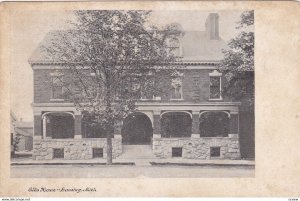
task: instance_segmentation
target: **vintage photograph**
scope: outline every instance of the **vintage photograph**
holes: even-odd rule
[[[255,177],[255,120],[254,47],[255,41],[254,10],[91,10],[41,11],[17,10],[11,12],[11,42],[13,49],[10,54],[11,148],[10,178],[134,178],[139,176],[154,178],[178,178],[185,177],[198,178]]]

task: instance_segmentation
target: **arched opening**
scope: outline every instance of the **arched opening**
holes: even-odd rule
[[[56,113],[52,112],[54,113],[48,113],[44,115],[45,120],[44,123],[46,123],[44,132],[46,132],[46,136],[51,136],[53,140],[54,139],[59,139],[74,138],[74,119],[71,113]]]
[[[218,111],[210,111],[202,114],[201,113],[200,120],[200,126],[199,124],[200,132],[200,136],[203,137],[227,137],[229,132],[229,125],[230,123],[228,114],[226,112]]]
[[[151,139],[153,135],[153,132],[151,120],[148,117],[148,116],[142,113],[134,113],[129,115],[123,120],[123,124],[121,132],[122,136],[122,140],[123,144],[130,145],[136,145],[151,144]]]
[[[82,118],[81,125],[82,133],[82,137],[85,138],[106,138],[106,132],[104,128],[96,121],[94,115],[84,114]]]
[[[161,120],[161,131],[162,137],[168,138],[175,137],[190,137],[192,132],[192,119],[190,115],[186,112],[167,112],[162,115]]]

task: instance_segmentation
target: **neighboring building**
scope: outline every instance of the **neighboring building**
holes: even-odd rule
[[[20,138],[20,140],[18,144],[18,150],[16,150],[20,152],[27,151],[32,151],[33,149],[33,122],[23,122],[21,121],[17,122],[18,121],[14,122],[14,135],[18,135]]]
[[[182,59],[182,63],[187,67],[182,71],[169,79],[161,75],[161,82],[170,90],[165,94],[142,96],[137,104],[138,112],[126,118],[123,122],[123,126],[115,128],[113,142],[113,157],[118,157],[122,155],[122,149],[123,145],[142,144],[151,145],[155,156],[161,158],[180,157],[194,159],[240,159],[239,134],[239,107],[240,103],[234,102],[227,98],[222,97],[222,85],[225,81],[222,74],[218,71],[217,66],[222,57],[221,49],[227,46],[219,35],[219,15],[212,12],[207,18],[205,31],[185,31],[185,34],[176,41],[172,41],[173,47],[177,47],[177,53]],[[51,159],[55,158],[76,159],[87,159],[99,157],[106,157],[106,139],[100,129],[93,130],[88,128],[82,120],[82,116],[73,105],[62,97],[63,87],[56,83],[56,78],[65,74],[56,72],[57,68],[63,71],[64,67],[47,59],[40,49],[46,46],[51,39],[53,31],[46,36],[30,59],[30,63],[34,73],[34,101],[33,105],[34,117],[34,134],[33,155],[34,159]]]
[[[14,141],[13,143],[14,137],[14,122],[17,121],[16,115],[11,111],[10,112],[10,131],[11,147],[11,154],[13,154],[14,150],[13,145]]]
[[[27,151],[32,151],[33,147],[33,122],[27,122],[17,121],[17,118],[15,114],[11,111],[10,114],[11,122],[10,127],[11,133],[10,131],[11,139],[11,151],[13,151],[13,148],[14,138],[18,137],[19,138],[19,142],[17,144],[17,150],[15,151],[22,151],[20,152]]]

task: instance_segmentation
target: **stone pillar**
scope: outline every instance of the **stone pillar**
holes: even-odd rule
[[[51,129],[50,127],[51,121],[50,117],[49,117],[45,115],[44,117],[43,115],[42,124],[43,129],[42,131],[44,140],[45,139],[50,139],[52,138],[51,133]],[[49,128],[48,126],[49,124]]]
[[[200,121],[199,120],[199,113],[201,112],[197,111],[192,111],[192,133],[191,137],[194,138],[200,138],[200,134],[199,125]]]
[[[231,113],[230,116],[230,122],[229,137],[233,137],[238,138],[239,126],[239,118],[238,113]]]
[[[77,114],[75,115],[74,124],[74,139],[81,139],[82,137],[81,125],[81,121],[82,117],[81,114]]]
[[[42,139],[42,121],[41,114],[37,115],[34,115],[34,139]]]
[[[153,120],[153,138],[161,138],[161,120],[160,113],[162,112],[158,111],[154,111]]]
[[[42,128],[43,138],[46,139],[47,129],[47,118],[45,115],[42,120],[42,126],[43,130]]]

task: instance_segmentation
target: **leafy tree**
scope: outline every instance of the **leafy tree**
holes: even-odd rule
[[[176,38],[182,34],[175,25],[167,25],[160,29],[154,26],[147,26],[147,20],[151,12],[140,11],[104,10],[99,11],[91,10],[75,11],[76,20],[70,24],[74,27],[70,30],[56,32],[50,46],[44,47],[46,52],[50,53],[50,59],[62,64],[67,68],[68,73],[59,79],[64,87],[64,95],[68,97],[83,114],[92,120],[92,124],[100,125],[106,131],[107,145],[107,164],[112,164],[112,138],[115,126],[120,124],[123,118],[135,110],[135,103],[139,96],[148,96],[150,94],[162,92],[158,85],[154,84],[155,75],[163,73],[172,74],[175,70],[172,64],[176,59],[172,49],[167,45],[167,40]]]
[[[224,95],[231,97],[238,101],[242,101],[242,107],[247,110],[254,110],[254,33],[252,29],[254,25],[254,11],[246,11],[241,14],[241,19],[238,23],[237,29],[240,30],[240,34],[233,39],[229,41],[228,45],[229,49],[223,50],[224,55],[224,59],[220,63],[220,70],[224,72],[227,81],[223,89]]]

